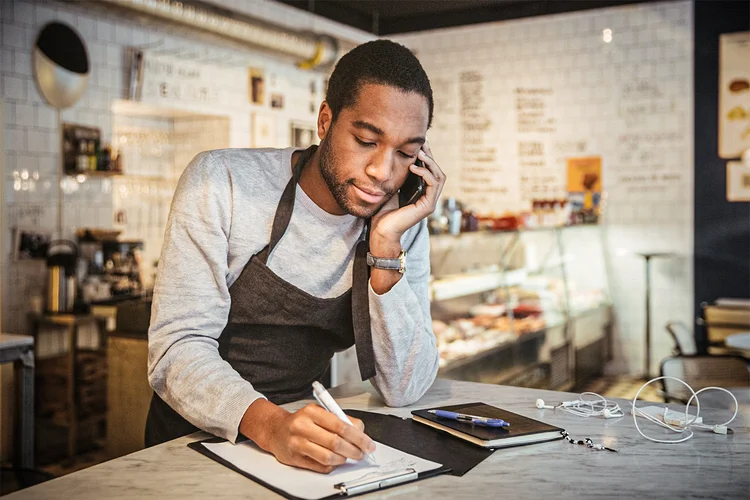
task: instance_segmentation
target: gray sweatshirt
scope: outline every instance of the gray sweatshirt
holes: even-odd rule
[[[220,357],[217,341],[226,325],[231,302],[229,289],[251,257],[268,245],[275,210],[292,173],[291,158],[294,148],[282,149],[226,149],[200,153],[186,168],[175,192],[165,234],[155,287],[149,334],[148,376],[151,386],[160,397],[192,424],[235,443],[240,422],[249,404],[264,396]],[[407,252],[406,274],[389,292],[379,296],[369,287],[369,304],[376,373],[372,383],[389,406],[405,406],[418,400],[432,384],[438,369],[438,353],[432,329],[428,292],[429,260],[429,237],[425,220],[404,233],[401,244]],[[339,296],[351,287],[355,245],[362,238],[364,221],[351,215],[332,215],[319,208],[298,185],[293,213],[288,229],[268,259],[268,267],[282,279],[321,299]]]

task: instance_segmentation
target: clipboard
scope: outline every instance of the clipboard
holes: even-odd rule
[[[364,421],[366,434],[376,441],[424,459],[439,463],[450,469],[450,474],[461,477],[493,454],[494,450],[480,447],[466,441],[458,439],[446,433],[440,433],[429,427],[415,422],[410,418],[405,418],[389,414],[383,414],[357,410],[344,409],[346,414]]]
[[[384,490],[392,487],[406,484],[450,472],[450,468],[441,465],[437,468],[417,473],[413,468],[408,468],[388,471],[378,475],[370,474],[363,478],[337,483],[332,486],[340,491],[339,493],[321,497],[315,500],[325,500],[346,497],[350,497],[378,490]],[[290,500],[303,500],[303,498],[292,494],[277,486],[271,484],[257,476],[244,470],[205,447],[205,443],[225,443],[224,438],[211,438],[204,440],[189,443],[188,447],[215,461],[278,494]]]

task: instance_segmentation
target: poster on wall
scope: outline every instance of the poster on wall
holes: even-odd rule
[[[277,146],[277,138],[276,121],[275,117],[259,113],[253,113],[251,127],[251,147],[258,148],[272,148]]]
[[[572,158],[567,159],[567,179],[568,201],[570,205],[571,214],[579,219],[574,223],[597,223],[600,212],[600,208],[602,188],[602,160],[600,156]]]
[[[731,202],[750,202],[750,164],[739,162],[727,162],[727,200]]]
[[[235,108],[238,103],[247,99],[249,82],[241,68],[202,63],[171,56],[145,52],[140,52],[134,59],[131,70],[129,95],[145,103],[168,106],[179,104],[219,106],[225,108]]]
[[[299,148],[307,148],[316,142],[315,124],[299,123],[293,122],[291,126],[291,130],[292,146]]]
[[[728,159],[740,157],[743,151],[750,148],[750,31],[720,35],[719,94],[719,157]]]

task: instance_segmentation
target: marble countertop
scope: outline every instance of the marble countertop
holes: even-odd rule
[[[648,441],[637,433],[630,414],[618,419],[582,418],[557,410],[535,408],[535,400],[542,397],[548,404],[573,399],[575,395],[556,392],[439,379],[423,398],[411,408],[384,408],[382,401],[369,384],[352,384],[335,388],[332,393],[342,407],[408,416],[411,409],[480,401],[565,428],[576,439],[590,438],[620,452],[596,451],[561,440],[497,451],[462,478],[445,475],[370,494],[367,498],[423,498],[448,497],[452,500],[484,498],[502,499],[555,498],[747,498],[750,491],[750,410],[743,408],[731,426],[734,435],[719,435],[697,429],[694,438],[683,444],[659,444]],[[209,435],[197,433],[77,472],[7,496],[8,500],[39,499],[115,499],[168,498],[217,500],[235,498],[276,499],[282,497],[188,448],[186,444]],[[732,415],[729,410],[703,409],[701,413],[707,423],[726,421]],[[675,434],[645,422],[642,426],[654,437],[673,439]],[[298,402],[285,406],[290,409],[299,409],[306,402]],[[629,404],[624,400],[619,402],[628,413]]]

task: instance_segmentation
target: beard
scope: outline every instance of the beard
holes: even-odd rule
[[[319,147],[319,166],[321,174],[326,184],[338,205],[347,213],[356,217],[368,219],[373,216],[390,200],[394,193],[383,189],[386,193],[382,203],[376,206],[369,204],[357,198],[351,194],[351,190],[355,183],[354,178],[346,179],[341,179],[340,168],[340,163],[332,148],[330,139],[333,131],[332,129],[326,138],[321,143]]]

